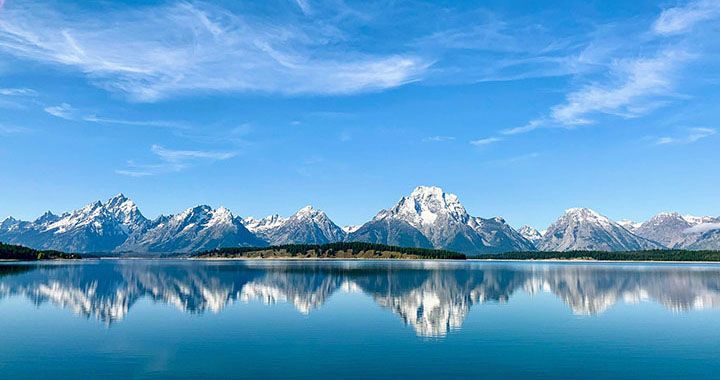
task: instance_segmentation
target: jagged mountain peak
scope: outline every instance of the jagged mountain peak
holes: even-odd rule
[[[570,208],[559,219],[548,228],[542,239],[537,245],[540,250],[551,251],[590,250],[615,251],[627,251],[647,249],[659,249],[664,248],[660,244],[641,237],[634,234],[619,224],[593,210],[585,208]]]
[[[314,218],[320,216],[325,216],[325,213],[323,211],[315,209],[311,206],[309,205],[302,208],[290,217],[293,218],[293,217],[300,218]]]
[[[565,210],[564,214],[569,217],[578,218],[583,218],[601,220],[609,220],[608,218],[591,209],[587,208],[576,207],[574,208],[570,208]]]
[[[18,225],[21,221],[11,216],[8,216],[0,222],[0,231],[7,230],[8,230],[13,227]]]
[[[52,223],[60,219],[60,216],[56,215],[50,211],[46,211],[45,213],[34,220],[33,223],[36,224],[40,225]]]
[[[285,221],[287,219],[277,214],[273,214],[263,218],[259,219],[252,217],[247,217],[242,220],[243,225],[249,230],[254,233],[259,233],[281,226]]]
[[[411,241],[424,244],[410,228],[414,229],[431,243],[434,248],[454,250],[471,253],[495,252],[509,250],[534,250],[533,244],[515,231],[500,217],[486,219],[470,216],[456,195],[446,192],[436,186],[419,186],[408,196],[402,197],[396,205],[389,209],[380,211],[370,222],[351,234],[350,239],[359,240],[372,237],[372,242],[389,243],[383,240],[402,233],[404,236],[394,237],[394,241]],[[384,231],[389,228],[394,231]]]
[[[346,235],[345,231],[338,226],[328,217],[324,211],[315,209],[311,206],[306,206],[299,210],[294,214],[287,218],[282,217],[278,215],[272,215],[259,220],[250,217],[243,220],[243,224],[251,231],[255,233],[271,244],[275,245],[286,244],[299,244],[303,243],[320,244],[331,242],[343,241]]]
[[[711,223],[716,220],[711,217],[704,216],[683,215],[677,212],[661,212],[641,224],[634,232],[643,237],[648,239],[657,241],[670,248],[687,248],[693,245],[698,246],[703,246],[700,240],[702,240],[703,228],[698,228],[707,223]]]
[[[535,245],[541,241],[543,237],[541,233],[535,228],[527,225],[522,227],[518,231],[518,233],[531,242]]]
[[[380,220],[384,218],[398,218],[421,230],[431,228],[437,224],[443,224],[449,222],[466,224],[470,218],[467,212],[460,202],[457,196],[453,194],[445,193],[441,188],[432,186],[419,186],[413,190],[410,196],[402,197],[398,203],[390,209],[381,211],[375,218],[375,220]]]

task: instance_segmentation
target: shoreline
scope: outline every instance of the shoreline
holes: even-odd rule
[[[585,259],[482,259],[470,258],[465,261],[490,262],[565,262],[572,263],[576,262],[587,263],[669,263],[680,264],[684,263],[695,264],[699,263],[714,264],[720,264],[720,261],[699,261],[655,260],[607,260]]]
[[[279,257],[256,258],[250,257],[203,257],[199,258],[189,257],[99,257],[95,258],[86,258],[70,260],[40,260],[43,261],[85,261],[108,260],[175,260],[198,261],[421,261],[444,262],[530,262],[553,263],[640,263],[697,264],[720,264],[720,261],[704,261],[650,260],[607,260],[585,259],[500,259],[468,258],[463,260],[455,259],[429,259],[415,258],[411,259],[397,258],[313,258]],[[18,262],[23,260],[0,260],[0,262]]]
[[[16,263],[21,262],[30,263],[53,262],[74,262],[108,260],[155,260],[159,261],[166,260],[200,261],[419,261],[442,262],[518,262],[541,263],[631,263],[639,264],[644,263],[691,264],[720,264],[720,261],[689,261],[667,260],[601,260],[584,258],[582,259],[503,259],[477,258],[455,259],[434,259],[412,258],[354,258],[320,257],[305,258],[293,257],[268,257],[264,258],[254,257],[144,257],[133,256],[135,257],[94,257],[75,259],[22,260],[16,259],[0,259],[0,263]]]

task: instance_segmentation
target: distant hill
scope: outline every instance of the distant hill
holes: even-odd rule
[[[379,244],[356,242],[342,242],[319,245],[307,245],[303,244],[283,245],[267,247],[241,247],[223,248],[202,252],[192,256],[196,258],[250,258],[254,259],[269,258],[295,258],[299,259],[314,258],[361,259],[448,259],[463,260],[467,257],[464,254],[450,251],[418,248],[396,247]]]
[[[18,245],[11,245],[0,242],[0,260],[18,260],[29,261],[44,260],[67,259],[81,259],[79,255],[50,250],[46,250],[42,251],[33,249]]]

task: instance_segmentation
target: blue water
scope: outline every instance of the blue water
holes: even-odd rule
[[[241,261],[234,262],[109,260],[66,263],[0,264],[0,378],[288,378],[335,378],[520,377],[667,378],[720,376],[720,265],[516,263],[491,262]]]

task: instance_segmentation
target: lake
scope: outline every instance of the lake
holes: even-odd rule
[[[720,376],[720,264],[655,264],[393,261],[200,261],[178,260],[100,260],[96,261],[0,264],[0,373],[3,378],[215,378],[338,378],[520,377],[673,378]]]

